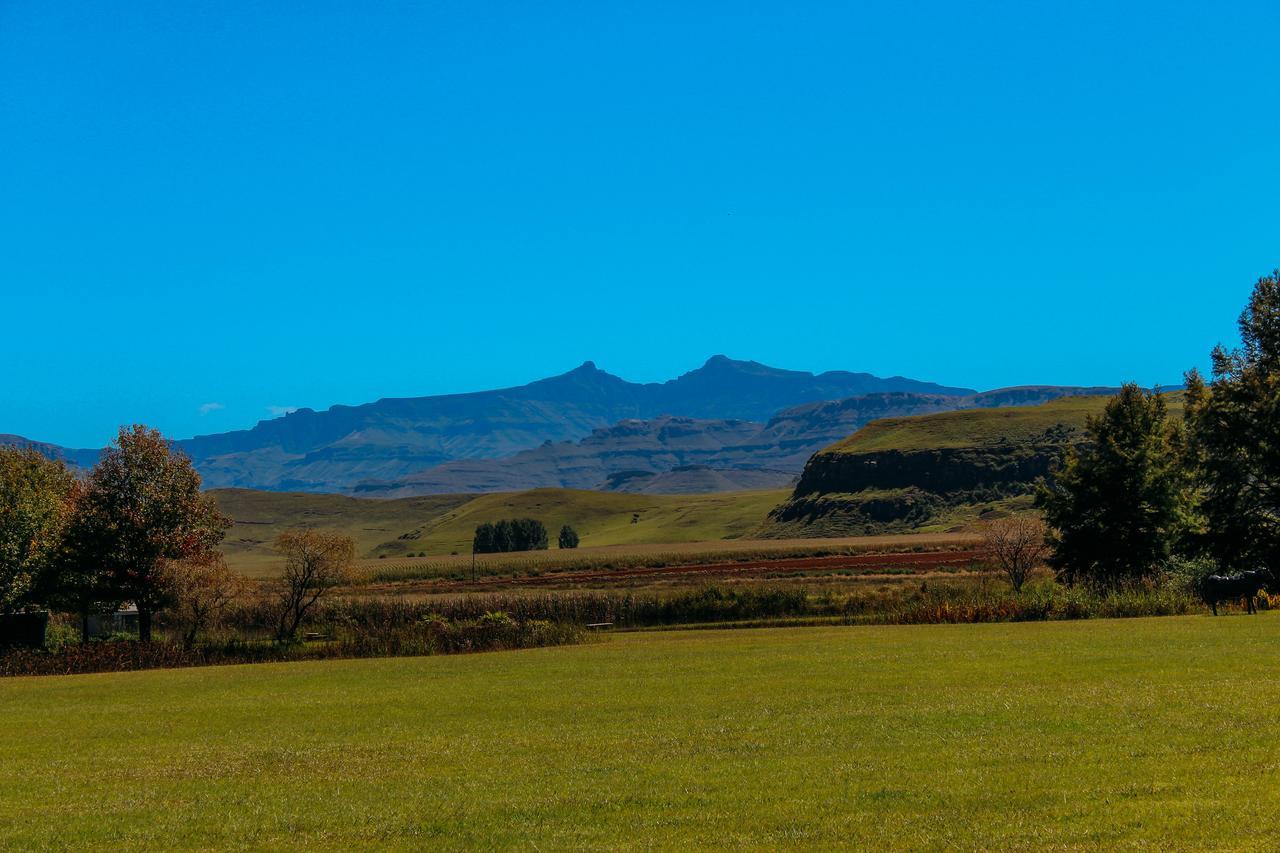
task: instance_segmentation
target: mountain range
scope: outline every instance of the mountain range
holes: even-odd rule
[[[516,490],[543,486],[675,492],[788,486],[811,455],[875,418],[1037,402],[1064,395],[1108,390],[1039,386],[982,393],[905,378],[836,371],[813,375],[715,355],[701,367],[664,383],[632,383],[587,363],[564,374],[512,388],[453,395],[385,399],[357,406],[335,406],[323,411],[301,409],[247,429],[174,441],[175,446],[193,459],[208,488],[235,487],[290,491],[343,492],[376,496]],[[91,465],[97,451],[66,449],[13,436],[0,436],[0,443],[25,443],[80,467]]]

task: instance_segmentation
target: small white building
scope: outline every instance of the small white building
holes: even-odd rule
[[[95,637],[119,633],[137,633],[139,628],[138,610],[135,604],[125,603],[118,609],[112,612],[93,614],[88,617],[88,636]]]

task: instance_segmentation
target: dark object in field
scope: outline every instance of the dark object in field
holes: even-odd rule
[[[1214,615],[1218,615],[1217,610],[1217,602],[1245,599],[1248,614],[1256,613],[1255,597],[1260,589],[1270,590],[1275,584],[1275,575],[1268,569],[1259,569],[1232,575],[1210,575],[1201,582],[1201,595],[1206,604],[1210,605]]]
[[[0,648],[13,647],[40,648],[44,646],[49,616],[47,611],[40,612],[27,612],[0,614]]]

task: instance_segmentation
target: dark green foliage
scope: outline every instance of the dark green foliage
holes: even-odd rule
[[[472,549],[476,553],[498,553],[519,551],[544,550],[549,547],[548,535],[544,524],[536,519],[526,518],[516,518],[481,524],[476,528]]]
[[[71,644],[56,650],[18,650],[0,654],[0,676],[65,674],[300,660],[450,654],[563,645],[585,641],[586,633],[580,626],[536,620],[517,621],[502,613],[488,612],[475,619],[452,621],[440,618],[375,620],[341,626],[332,642],[290,645],[236,640],[226,642],[187,646],[165,642],[114,641]]]
[[[577,533],[571,526],[566,524],[561,528],[558,539],[558,547],[561,549],[574,549],[578,547],[580,539]]]
[[[1280,570],[1280,270],[1257,281],[1249,303],[1239,319],[1242,347],[1232,352],[1220,346],[1213,352],[1213,380],[1208,389],[1196,373],[1187,375],[1187,421],[1191,438],[1189,458],[1197,470],[1203,526],[1195,541],[1199,551],[1209,555],[1227,570],[1253,569],[1261,565]]]
[[[1088,418],[1085,444],[1071,452],[1051,483],[1042,488],[1037,498],[1053,531],[1049,537],[1055,551],[1048,560],[1064,581],[1110,586],[1155,575],[1166,561],[1187,524],[1188,488],[1182,461],[1181,431],[1168,419],[1162,395],[1148,393],[1131,383],[1109,402],[1101,416]]]

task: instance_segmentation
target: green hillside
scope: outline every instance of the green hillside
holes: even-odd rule
[[[370,556],[381,544],[400,541],[398,537],[473,499],[474,495],[442,495],[407,498],[388,501],[352,498],[340,495],[260,491],[244,489],[216,489],[211,491],[221,510],[234,520],[234,525],[225,538],[222,549],[231,567],[258,575],[277,559],[269,545],[278,534],[292,527],[323,528],[340,532],[354,538],[359,556]]]
[[[447,512],[423,528],[421,540],[437,552],[468,550],[476,525],[501,518],[526,516],[543,520],[553,538],[562,524],[570,524],[580,533],[582,546],[689,542],[743,537],[760,525],[769,511],[790,494],[785,490],[687,495],[649,495],[562,489],[537,489],[524,492],[484,495]]]
[[[690,495],[651,495],[560,489],[540,489],[516,493],[432,496],[385,500],[353,498],[344,496],[228,489],[211,491],[222,509],[236,521],[224,543],[224,552],[232,567],[250,574],[269,574],[276,560],[269,543],[283,530],[300,525],[336,530],[355,539],[358,557],[425,555],[434,556],[468,552],[476,525],[509,517],[532,517],[545,522],[553,543],[561,525],[570,524],[580,533],[582,546],[673,543],[739,538],[760,527],[769,511],[789,495],[786,490]]]

